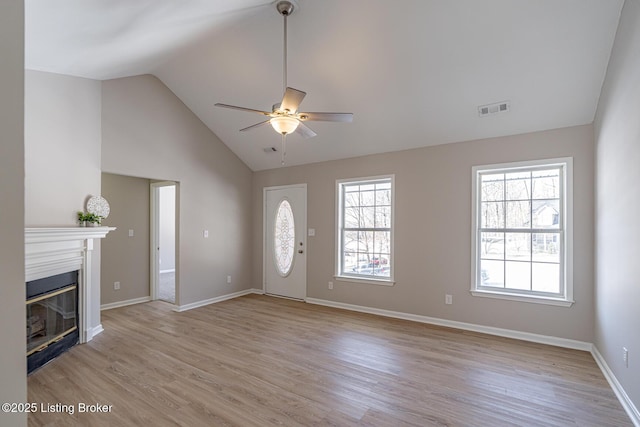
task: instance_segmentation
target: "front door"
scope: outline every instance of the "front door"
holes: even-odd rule
[[[306,293],[306,184],[289,186],[264,188],[264,207],[265,211],[264,226],[264,285],[265,293],[273,295],[299,299],[305,299]]]

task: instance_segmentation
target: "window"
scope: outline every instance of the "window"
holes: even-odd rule
[[[338,216],[336,277],[341,279],[374,281],[379,284],[393,284],[393,279],[393,176],[366,178],[355,181],[337,181],[337,196]]]
[[[293,212],[289,201],[285,199],[280,202],[276,211],[276,216],[274,226],[274,236],[273,240],[274,248],[273,252],[278,273],[283,277],[287,277],[291,271],[293,266],[295,239],[295,228]]]
[[[473,167],[473,250],[472,293],[477,296],[488,296],[568,306],[572,303],[571,247],[572,243],[571,191],[572,163],[570,158]]]

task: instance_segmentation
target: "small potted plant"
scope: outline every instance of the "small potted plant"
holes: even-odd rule
[[[81,211],[77,212],[79,224],[81,226],[87,226],[90,224],[93,226],[99,226],[103,218],[102,216],[91,213],[85,213]]]

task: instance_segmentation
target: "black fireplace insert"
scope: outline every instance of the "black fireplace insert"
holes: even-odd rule
[[[27,350],[27,369],[30,373],[47,363],[78,343],[79,339],[78,310],[78,270],[27,282],[26,287],[26,328]]]

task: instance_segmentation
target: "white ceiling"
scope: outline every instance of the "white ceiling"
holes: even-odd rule
[[[292,165],[592,123],[624,0],[297,0],[298,7],[289,20],[289,52],[288,85],[307,92],[300,111],[354,112],[354,123],[306,122],[319,136],[305,141],[295,133],[287,138],[287,165]],[[268,111],[282,96],[282,19],[270,0],[26,0],[26,68],[104,80],[147,73],[157,75],[209,128],[254,171],[280,167],[280,154],[265,154],[263,147],[280,147],[280,136],[267,126],[241,133],[237,130],[263,120],[263,116],[213,107],[216,101]],[[511,112],[480,118],[477,113],[478,105],[510,100]]]

